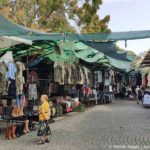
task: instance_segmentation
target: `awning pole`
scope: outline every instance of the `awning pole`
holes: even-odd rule
[[[29,78],[29,69],[28,65],[29,59],[29,50],[27,48],[27,57],[26,62],[27,66],[26,70],[27,68],[27,81]]]

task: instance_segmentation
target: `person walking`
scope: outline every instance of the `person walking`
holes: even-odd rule
[[[51,133],[50,127],[49,126],[49,122],[51,114],[50,106],[48,102],[48,96],[46,95],[41,95],[40,101],[41,99],[41,105],[39,107],[39,120],[38,131],[37,135],[42,137],[40,139],[40,141],[36,144],[40,145],[38,144],[44,144],[45,142],[49,142],[49,136]]]

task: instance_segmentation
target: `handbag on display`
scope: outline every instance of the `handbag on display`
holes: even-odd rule
[[[20,117],[24,115],[23,110],[21,107],[13,107],[12,112],[11,114],[13,118]]]

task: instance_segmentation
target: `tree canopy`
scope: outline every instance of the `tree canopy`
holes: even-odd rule
[[[102,5],[102,0],[1,0],[0,5],[0,13],[4,14],[7,18],[16,23],[30,28],[35,29],[41,30],[49,32],[77,32],[75,26],[77,26],[81,33],[106,33],[110,32],[110,29],[108,29],[108,25],[110,18],[110,16],[108,15],[101,19],[98,14],[98,10],[100,9],[100,5]],[[70,23],[71,19],[74,22],[72,26]]]

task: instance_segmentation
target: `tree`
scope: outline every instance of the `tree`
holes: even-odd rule
[[[101,4],[102,4],[102,0],[1,0],[0,5],[0,13],[4,14],[5,16],[11,20],[16,23],[30,28],[47,31],[50,32],[76,32],[75,27],[71,26],[69,20],[73,20],[74,22],[74,26],[78,26],[79,27],[81,32],[83,33],[106,32],[110,32],[107,25],[110,19],[110,16],[107,16],[102,19],[101,20],[97,14]]]

